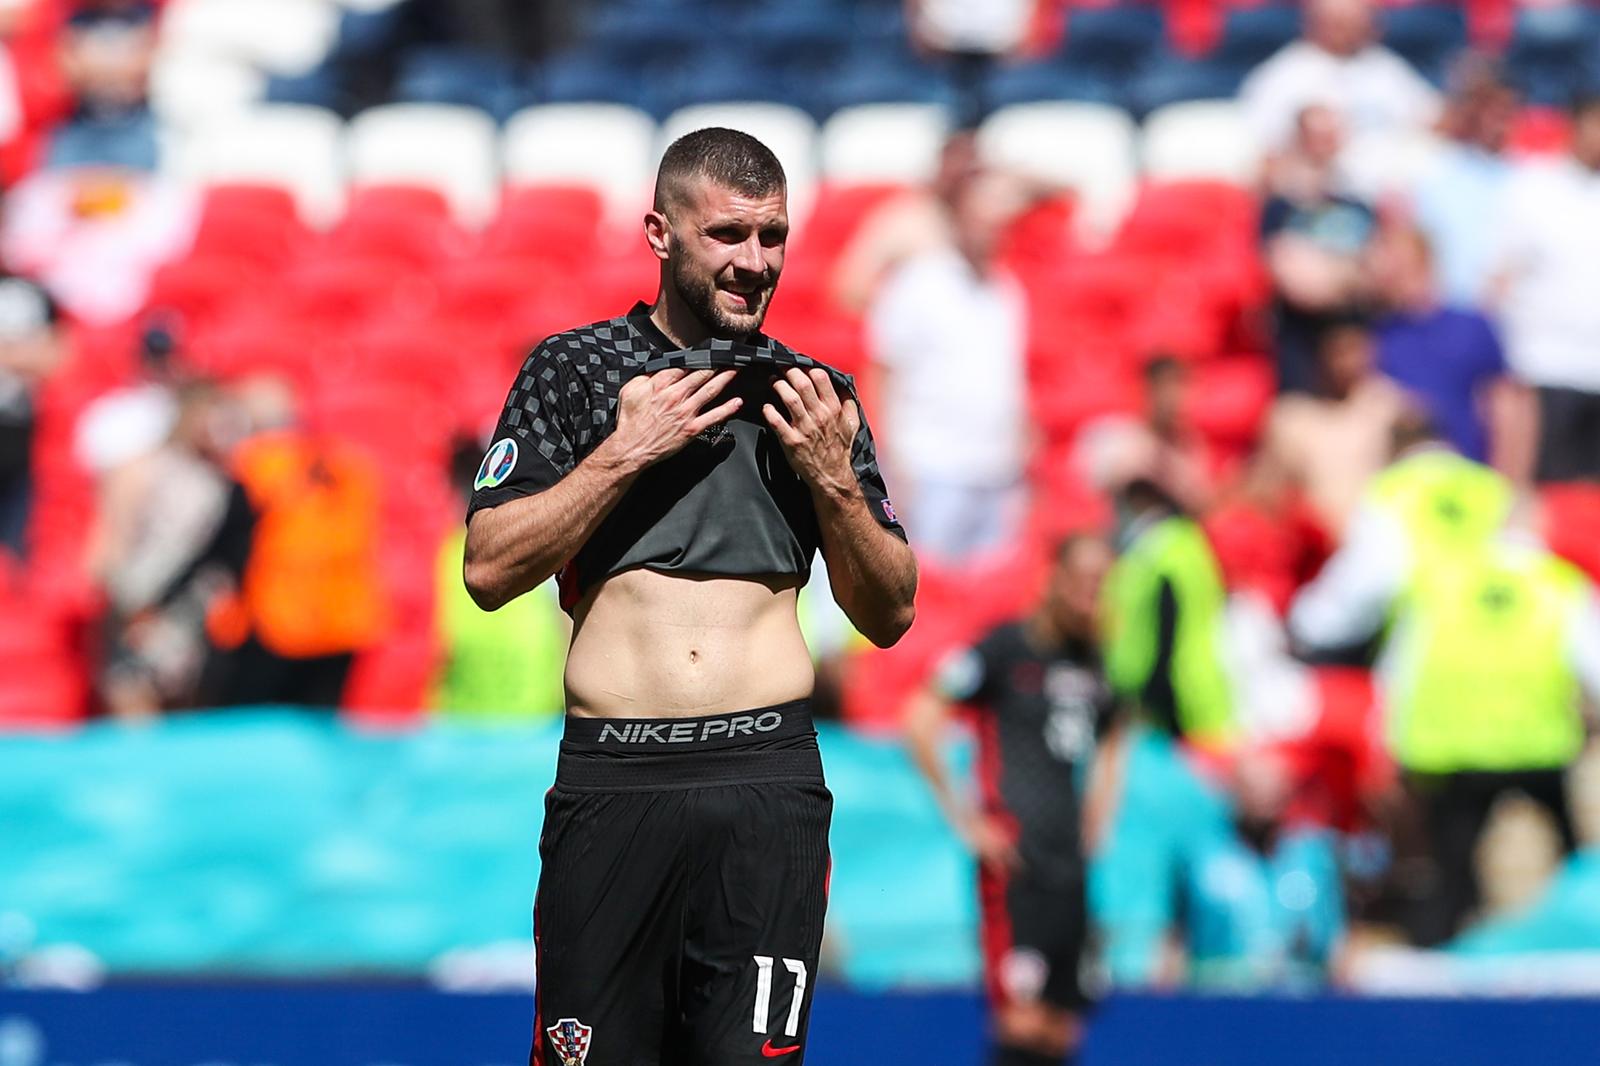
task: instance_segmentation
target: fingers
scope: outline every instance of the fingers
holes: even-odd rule
[[[674,398],[686,396],[696,391],[711,378],[715,372],[708,369],[703,369],[690,372],[685,372],[676,368],[672,368],[659,374],[664,374],[676,372],[678,376],[661,391],[670,392]]]
[[[768,403],[763,406],[762,411],[765,420],[778,436],[781,442],[790,446],[801,444],[805,439],[804,435],[797,430],[780,414],[775,405]]]
[[[716,407],[700,415],[689,423],[688,428],[690,435],[697,434],[707,428],[731,417],[742,405],[742,397],[733,397]]]
[[[806,430],[810,429],[814,420],[811,412],[794,384],[787,378],[779,378],[773,382],[773,390],[789,411],[789,420],[797,429]]]
[[[783,380],[791,385],[818,422],[827,421],[839,409],[838,400],[826,371],[816,368],[807,372],[797,368],[790,368],[786,373]]]
[[[659,371],[649,375],[649,380],[656,391],[660,391],[677,383],[689,373],[684,369],[675,367]],[[709,373],[702,370],[700,373]]]
[[[861,423],[858,405],[853,399],[848,399],[843,402],[841,410],[852,441],[860,431]]]
[[[697,410],[721,393],[724,388],[735,378],[736,371],[729,369],[716,374],[704,380],[694,391],[690,399],[690,406]],[[703,371],[698,373],[707,373]]]

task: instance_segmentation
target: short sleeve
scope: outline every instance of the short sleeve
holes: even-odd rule
[[[575,467],[574,429],[567,402],[569,376],[559,356],[543,343],[527,357],[511,389],[487,451],[475,475],[467,515],[516,499],[534,495],[554,485]]]
[[[852,465],[871,514],[878,523],[903,541],[907,541],[907,535],[896,514],[878,463],[875,443],[864,412],[857,401],[858,411],[861,423],[852,448]]]
[[[977,645],[957,649],[947,654],[938,664],[933,675],[934,688],[944,699],[958,703],[970,703],[982,697],[988,687],[989,666],[982,648]]]

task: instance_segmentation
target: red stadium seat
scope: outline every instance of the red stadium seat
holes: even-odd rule
[[[285,293],[282,310],[287,316],[316,330],[337,332],[369,319],[408,318],[434,302],[437,294],[430,280],[391,258],[356,258],[316,258],[301,265],[284,277]]]
[[[423,270],[466,251],[471,241],[452,217],[445,197],[435,189],[395,185],[378,185],[359,188],[353,192],[346,213],[319,250],[321,255],[395,261]]]
[[[1600,582],[1600,486],[1574,483],[1544,486],[1540,491],[1543,534],[1550,549],[1585,570],[1594,581]]]
[[[162,267],[153,278],[147,308],[152,311],[172,311],[178,314],[185,330],[201,329],[248,302],[262,300],[264,288],[269,287],[269,275],[261,264],[253,260],[219,253],[209,254],[198,253],[188,258]]]
[[[887,184],[842,185],[824,184],[818,188],[809,219],[795,229],[794,251],[815,258],[821,265],[830,265],[849,243],[864,220],[877,208],[893,197],[906,191],[902,186]]]
[[[504,193],[499,214],[485,233],[481,249],[486,255],[534,258],[567,262],[578,261],[593,255],[599,243],[604,206],[600,193],[591,187],[578,185],[511,186]]]
[[[1276,390],[1275,370],[1266,358],[1243,354],[1193,366],[1189,391],[1189,423],[1216,448],[1240,456],[1253,448]]]
[[[244,184],[223,184],[208,188],[205,193],[201,216],[191,257],[205,259],[220,256],[250,260],[264,267],[281,267],[295,257],[309,241],[309,234],[298,215],[293,197],[288,190],[277,186]]]

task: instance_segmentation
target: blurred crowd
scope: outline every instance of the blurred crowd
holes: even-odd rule
[[[1377,40],[1378,14],[1366,0],[1307,0],[1302,34],[1248,74],[1237,101],[1265,159],[1250,187],[1200,181],[1150,189],[1113,238],[1074,217],[1070,192],[993,160],[976,128],[1010,59],[1038,45],[1053,4],[922,2],[908,21],[918,54],[954,86],[956,123],[927,186],[873,190],[827,262],[794,269],[860,348],[846,355],[873,416],[886,478],[927,573],[918,630],[895,652],[869,655],[820,592],[801,601],[825,707],[867,728],[888,727],[944,654],[1036,599],[1063,536],[1092,529],[1110,537],[1118,556],[1101,594],[1102,655],[1125,723],[1101,759],[1122,781],[1114,811],[1099,810],[1105,955],[1118,981],[1255,986],[1337,978],[1356,918],[1428,947],[1450,941],[1482,911],[1478,845],[1502,796],[1520,792],[1545,813],[1563,855],[1584,841],[1566,783],[1586,748],[1584,706],[1600,696],[1600,613],[1593,588],[1600,495],[1600,96],[1580,95],[1528,136],[1522,89],[1489,52],[1459,54],[1438,88]],[[484,418],[462,418],[430,448],[417,428],[454,398],[413,391],[402,411],[356,391],[305,392],[305,366],[227,365],[184,308],[151,296],[153,274],[193,249],[201,200],[153,173],[163,131],[151,112],[149,74],[163,6],[138,0],[0,2],[0,166],[6,177],[0,261],[0,650],[40,663],[28,680],[0,685],[0,719],[150,718],[177,710],[275,704],[549,719],[560,714],[566,622],[548,588],[485,616],[460,586],[463,499],[482,453]],[[395,39],[428,46],[517,41],[502,61],[532,64],[578,29],[553,6],[407,2],[317,71],[311,87],[354,111],[392,90]],[[517,350],[460,368],[481,395],[463,407],[492,415]],[[347,367],[310,367],[323,383],[364,374],[359,352]],[[238,201],[245,217],[277,203],[263,194]]]

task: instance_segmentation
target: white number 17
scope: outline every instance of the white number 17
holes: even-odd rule
[[[754,1032],[763,1034],[768,1031],[774,957],[757,955],[753,957],[758,969],[752,1026]],[[804,961],[784,957],[782,964],[795,978],[794,991],[783,1034],[788,1037],[795,1037],[798,1033],[800,1011],[807,985],[807,971]]]

